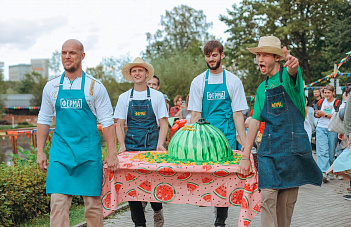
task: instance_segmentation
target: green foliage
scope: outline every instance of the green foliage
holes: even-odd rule
[[[50,60],[49,61],[49,67],[51,71],[53,71],[55,77],[60,75],[62,71],[61,56],[61,52],[57,50],[55,50],[52,54],[52,56]]]
[[[7,89],[7,86],[4,80],[4,78],[2,70],[0,70],[0,94],[5,94]],[[5,111],[5,108],[4,101],[0,96],[0,117],[2,116]]]
[[[230,66],[234,63],[236,74],[242,78],[247,95],[252,95],[260,82],[264,79],[260,74],[253,61],[254,55],[247,51],[246,47],[257,46],[260,36],[274,35],[281,39],[282,45],[291,50],[291,54],[299,59],[300,65],[303,73],[303,77],[307,84],[324,76],[325,72],[332,70],[333,66],[332,56],[341,52],[329,51],[322,51],[326,46],[330,45],[330,38],[336,34],[337,38],[333,41],[334,45],[339,45],[341,51],[350,45],[350,2],[343,0],[332,1],[320,0],[295,1],[273,0],[264,1],[250,0],[243,0],[239,6],[233,5],[233,9],[228,11],[228,15],[221,15],[220,19],[230,28],[226,31],[231,35],[226,46],[226,55],[230,57],[226,63]],[[339,54],[337,60],[341,59]],[[343,44],[345,38],[347,42]]]
[[[119,95],[128,90],[133,86],[133,84],[125,80],[122,75],[121,72],[123,65],[128,62],[132,62],[131,56],[128,54],[115,59],[114,57],[104,58],[103,60],[98,66],[89,68],[86,69],[86,73],[101,81],[105,87],[109,95],[112,105],[116,105]]]
[[[148,45],[144,54],[145,57],[149,58],[154,58],[157,56],[164,56],[171,54],[175,51],[186,51],[193,43],[197,44],[198,41],[203,41],[208,40],[210,36],[207,30],[212,27],[212,23],[208,23],[204,14],[202,10],[198,11],[192,8],[185,5],[181,5],[173,8],[171,11],[166,11],[164,16],[161,16],[161,20],[160,24],[162,27],[162,29],[157,30],[155,34],[146,33],[147,37]]]
[[[207,67],[203,54],[197,56],[193,56],[185,52],[179,52],[174,53],[173,55],[167,58],[162,58],[152,59],[151,63],[155,69],[155,74],[157,74],[160,79],[160,91],[166,94],[170,99],[170,105],[173,106],[173,98],[177,95],[182,95],[184,100],[189,93],[190,85],[192,81],[196,76],[205,71]]]
[[[3,164],[0,165],[0,226],[14,226],[26,220],[34,217],[40,214],[49,213],[49,205],[50,197],[46,194],[45,190],[46,174],[39,170],[35,162],[26,162],[26,164],[21,165],[7,166]]]
[[[22,147],[18,147],[18,154],[9,154],[13,159],[13,166],[8,166],[0,163],[0,226],[9,226],[18,225],[18,224],[42,214],[44,215],[48,213],[50,209],[49,205],[50,201],[50,196],[46,194],[46,173],[43,173],[38,167],[36,163],[36,149],[32,145],[30,150],[24,150]],[[72,205],[75,206],[84,204],[82,196],[73,196],[72,201]],[[44,152],[48,158],[52,139],[46,141]],[[48,136],[52,138],[52,134]]]
[[[41,105],[42,97],[42,93],[45,86],[48,80],[39,73],[34,71],[30,72],[32,73],[26,73],[24,78],[25,79],[21,80],[19,87],[18,85],[18,93],[23,94],[30,94],[34,95],[30,102],[32,106],[39,106]]]

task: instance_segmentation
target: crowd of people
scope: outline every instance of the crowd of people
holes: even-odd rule
[[[70,39],[63,44],[61,54],[64,71],[62,75],[48,82],[44,88],[42,104],[38,118],[38,151],[37,162],[41,170],[47,173],[47,193],[51,195],[51,207],[50,218],[51,226],[69,226],[69,211],[73,194],[84,196],[85,208],[85,216],[88,226],[103,226],[101,198],[102,166],[104,162],[110,171],[116,171],[119,167],[117,153],[136,151],[166,150],[165,145],[168,129],[168,117],[188,119],[188,123],[196,123],[200,118],[204,118],[223,132],[233,150],[238,149],[239,140],[242,152],[238,173],[248,175],[253,171],[250,156],[253,146],[258,147],[258,157],[259,187],[261,194],[261,222],[264,227],[290,226],[292,216],[298,193],[299,187],[306,184],[320,186],[323,182],[327,183],[334,174],[349,180],[347,158],[350,153],[350,142],[346,139],[350,134],[351,105],[344,104],[349,96],[345,93],[342,102],[335,99],[334,87],[328,84],[322,92],[314,90],[313,109],[307,107],[309,102],[305,95],[299,60],[290,54],[277,37],[265,36],[260,39],[257,47],[247,48],[256,58],[260,71],[267,78],[257,88],[254,107],[250,118],[243,84],[238,77],[223,68],[222,63],[224,56],[223,45],[218,41],[210,41],[205,44],[203,52],[208,69],[193,79],[189,93],[185,101],[181,95],[174,96],[173,107],[169,108],[168,97],[159,91],[160,79],[155,75],[153,66],[140,58],[124,65],[122,71],[124,78],[133,83],[133,87],[120,95],[114,112],[104,84],[82,71],[82,62],[85,56],[83,44],[77,40]],[[132,220],[136,226],[147,226],[143,207],[146,205],[138,201],[129,202]],[[329,122],[335,112],[341,112],[342,107],[346,109],[344,118],[345,136],[328,130]],[[51,148],[49,167],[44,152],[45,142],[54,116],[56,116],[56,126]],[[160,227],[164,225],[164,220],[162,203],[151,202],[151,206],[154,211],[154,225]],[[224,226],[228,215],[228,207],[215,207],[214,226]],[[100,139],[96,124],[97,121],[102,124],[108,152],[107,158],[102,162]],[[315,131],[317,164],[312,155],[311,140]],[[119,151],[115,150],[118,138]],[[334,161],[333,170],[329,170]],[[114,118],[117,122],[115,131]],[[335,153],[338,157],[335,161]]]

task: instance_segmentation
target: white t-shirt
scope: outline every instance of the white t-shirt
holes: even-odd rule
[[[328,102],[325,98],[321,106],[321,111],[323,111],[327,114],[333,114],[335,111],[334,106],[335,98],[332,102]],[[323,128],[328,128],[328,126],[330,119],[326,117],[323,116],[319,118],[317,126]]]
[[[243,86],[241,80],[236,76],[230,72],[226,70],[226,83],[227,89],[231,99],[232,112],[241,111],[249,108],[247,104],[246,98]],[[196,111],[198,112],[202,112],[202,103],[204,91],[205,83],[206,71],[194,78],[191,84],[189,96],[188,110]],[[209,72],[208,80],[208,84],[223,84],[223,72],[217,74],[213,74]]]
[[[98,121],[104,128],[114,124],[113,115],[113,110],[110,99],[106,90],[103,84],[91,76],[86,74],[85,81],[84,90],[85,98],[92,112],[96,117]],[[38,118],[37,124],[51,125],[54,116],[56,115],[55,106],[57,95],[58,93],[61,76],[59,76],[47,82],[43,90],[42,102]],[[63,89],[74,89],[78,90],[82,88],[81,87],[82,78],[80,77],[75,78],[71,83],[68,77],[64,77],[63,84]],[[92,80],[96,81],[95,82],[93,92],[93,96],[90,95],[90,88]]]
[[[166,117],[168,117],[168,113],[166,104],[163,93],[160,92],[156,90],[150,88],[151,104],[157,120],[157,124],[159,124],[159,119]],[[114,115],[114,118],[126,120],[126,124],[127,123],[127,119],[128,109],[130,98],[131,89],[130,89],[119,96],[116,107]],[[143,100],[147,99],[147,90],[139,92],[134,90],[133,95],[133,100]]]

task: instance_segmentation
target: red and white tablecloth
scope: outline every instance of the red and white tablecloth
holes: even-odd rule
[[[103,175],[102,199],[104,216],[108,215],[116,209],[121,202],[128,201],[142,201],[171,203],[190,204],[200,206],[214,206],[218,207],[241,206],[239,217],[238,226],[248,226],[253,218],[260,212],[260,194],[258,190],[258,176],[256,172],[246,176],[237,173],[238,165],[185,165],[170,163],[163,163],[151,164],[147,162],[133,159],[134,156],[143,152],[125,152],[118,155],[120,164],[120,169],[115,172],[111,172],[104,168]],[[251,156],[252,164],[253,160]]]

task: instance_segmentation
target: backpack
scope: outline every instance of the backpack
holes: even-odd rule
[[[333,106],[335,110],[335,112],[338,112],[339,110],[339,108],[341,104],[340,100],[337,99],[336,98],[334,103]],[[320,99],[317,103],[317,107],[319,111],[321,108],[321,106],[325,98],[322,98],[324,99]]]

